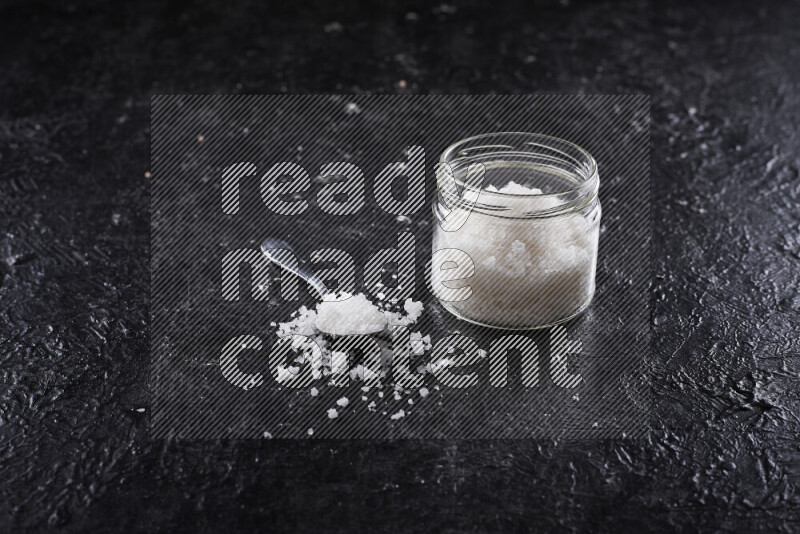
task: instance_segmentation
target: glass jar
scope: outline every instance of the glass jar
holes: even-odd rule
[[[510,132],[480,135],[457,142],[445,150],[437,167],[437,194],[433,207],[435,222],[433,237],[434,258],[430,275],[431,286],[442,305],[457,317],[480,325],[510,329],[529,329],[549,327],[572,319],[588,307],[594,295],[601,207],[598,197],[599,179],[596,161],[587,151],[565,140],[539,134]]]

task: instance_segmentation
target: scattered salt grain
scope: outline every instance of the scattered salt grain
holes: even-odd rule
[[[457,9],[456,5],[450,5],[445,3],[441,3],[438,7],[434,7],[431,11],[435,14],[453,15],[452,14],[456,13]]]
[[[399,410],[399,411],[394,414],[390,416],[390,419],[395,420],[397,420],[404,417],[405,415],[405,411],[402,409]]]
[[[403,305],[403,313],[380,308],[372,304],[363,294],[351,295],[343,292],[336,295],[327,295],[325,300],[312,309],[303,306],[291,314],[292,320],[277,325],[277,335],[281,338],[291,338],[291,348],[303,357],[303,362],[307,362],[311,365],[313,378],[317,379],[330,375],[333,371],[344,372],[348,363],[343,352],[334,356],[328,347],[330,342],[323,334],[328,333],[338,335],[362,335],[382,330],[389,324],[393,326],[407,326],[414,323],[420,317],[423,310],[422,303],[407,299]],[[369,381],[379,375],[367,368],[356,366],[351,372],[351,377]],[[422,346],[429,346],[424,340]]]
[[[294,366],[286,367],[279,364],[276,369],[277,373],[276,380],[279,383],[283,383],[288,381],[296,377],[299,372],[299,367]]]
[[[361,112],[361,108],[355,102],[351,102],[345,105],[344,111],[346,115],[355,115],[360,113]]]
[[[309,436],[313,435],[314,431],[313,428],[309,428],[307,432],[307,433]]]
[[[422,314],[424,307],[421,301],[414,301],[409,298],[404,301],[404,310],[408,316],[408,320],[412,323],[416,322]]]
[[[427,388],[423,387],[419,389],[419,395],[424,398],[425,397],[427,397],[429,393],[429,391]]]
[[[420,332],[411,332],[409,337],[411,346],[412,353],[416,355],[420,355],[431,349],[432,347],[429,334],[423,337]]]
[[[443,358],[429,364],[429,371],[433,373],[437,372],[442,369],[451,367],[457,363],[455,361],[449,358]]]
[[[350,370],[350,378],[353,380],[358,380],[367,381],[372,380],[378,377],[378,373],[374,372],[370,368],[366,367],[361,364],[357,364],[354,368]]]
[[[327,295],[314,309],[303,306],[291,313],[291,319],[283,323],[271,323],[279,338],[291,340],[290,347],[297,355],[292,362],[277,367],[277,382],[283,382],[297,378],[305,366],[310,367],[311,377],[315,380],[331,376],[330,384],[345,385],[340,380],[347,375],[353,380],[369,381],[385,376],[385,369],[372,369],[362,364],[351,365],[347,352],[333,350],[330,335],[366,335],[386,331],[387,326],[408,326],[414,323],[421,317],[424,308],[422,303],[407,299],[402,304],[395,301],[385,301],[376,306],[363,294],[352,295],[343,292]],[[420,332],[414,332],[411,337],[414,354],[420,355],[431,348],[430,336],[422,336]],[[336,402],[340,409],[349,405],[349,399],[342,397]],[[339,417],[337,409],[333,408],[326,411],[329,418]],[[308,391],[312,397],[317,397],[320,392],[315,386]],[[378,410],[373,400],[367,407],[370,411]],[[370,386],[365,385],[360,388],[365,394],[370,390]],[[384,349],[388,354],[388,362],[391,363],[391,349]],[[398,390],[394,397],[399,400],[403,397]],[[378,391],[378,398],[384,398],[384,392]],[[364,394],[361,401],[369,401]],[[309,429],[308,434],[313,435],[313,429]]]

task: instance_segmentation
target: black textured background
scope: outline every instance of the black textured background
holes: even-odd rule
[[[800,97],[800,5],[796,2],[626,2],[614,4],[559,2],[337,5],[330,2],[240,5],[227,2],[193,4],[5,1],[0,9],[0,392],[0,528],[4,531],[292,531],[346,532],[578,530],[603,531],[800,531],[800,423],[798,331],[800,262]],[[419,441],[388,443],[322,441],[181,442],[148,440],[148,184],[150,95],[156,93],[269,93],[286,91],[420,93],[647,92],[652,103],[653,247],[652,321],[656,403],[653,431],[644,442]]]

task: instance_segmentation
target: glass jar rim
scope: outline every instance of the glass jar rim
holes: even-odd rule
[[[480,134],[460,140],[448,146],[439,157],[439,164],[449,164],[454,160],[450,157],[466,145],[484,139],[508,138],[536,139],[552,143],[548,144],[525,142],[532,145],[544,147],[552,151],[559,152],[578,166],[587,164],[587,172],[580,177],[584,179],[573,188],[551,193],[525,194],[504,193],[499,191],[489,191],[475,188],[453,175],[457,185],[469,191],[479,191],[481,195],[487,194],[491,197],[506,198],[535,198],[560,197],[566,194],[574,193],[582,189],[587,189],[587,193],[597,189],[599,179],[597,162],[590,153],[578,145],[564,139],[544,134],[528,132],[510,131]],[[575,157],[554,147],[555,144],[561,144],[571,149],[579,156],[583,158],[583,163]],[[485,146],[509,149],[515,148],[506,144],[489,145]]]

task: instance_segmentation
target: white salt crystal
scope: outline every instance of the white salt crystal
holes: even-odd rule
[[[427,388],[423,387],[421,389],[420,387],[419,393],[422,398],[426,397],[429,395],[429,391]]]
[[[425,348],[424,344],[420,338],[412,338],[410,341],[412,353],[416,355],[420,355],[425,352]]]
[[[313,428],[309,428],[307,432],[307,433],[309,436],[313,435],[314,431]]]
[[[361,112],[361,108],[357,104],[353,102],[349,102],[345,107],[345,111],[344,109],[346,115],[355,115],[360,113]]]
[[[368,367],[366,367],[361,364],[357,364],[354,368],[350,370],[350,378],[353,380],[361,380],[363,381],[372,380],[378,377],[378,373],[374,372]]]
[[[343,27],[342,24],[337,21],[334,21],[329,23],[324,26],[324,31],[327,33],[335,33],[343,31]]]
[[[413,323],[417,321],[421,315],[423,311],[424,307],[422,303],[423,302],[415,301],[409,298],[404,301],[404,309],[408,316],[408,319]]]
[[[409,298],[404,301],[403,307],[406,315],[396,312],[385,312],[388,319],[389,326],[408,326],[416,322],[421,315],[424,309],[422,302],[414,301]]]
[[[291,365],[278,365],[277,370],[277,381],[281,383],[297,376],[303,366],[310,366],[313,379],[317,380],[326,376],[335,376],[349,375],[351,379],[372,380],[386,374],[381,370],[376,371],[359,363],[350,368],[348,353],[330,350],[330,338],[326,338],[325,334],[340,335],[363,335],[382,330],[390,323],[407,326],[417,321],[423,310],[422,303],[407,299],[402,305],[402,311],[391,311],[398,308],[394,302],[381,303],[382,308],[374,305],[362,294],[352,296],[344,292],[337,295],[328,295],[313,310],[303,306],[291,313],[291,320],[275,325],[278,337],[291,339],[291,347],[297,354]],[[430,336],[423,336],[416,331],[413,336],[417,351],[430,349]],[[341,408],[348,406],[350,400],[343,396],[336,403]],[[338,417],[338,410],[334,408],[327,411],[329,419]],[[317,397],[320,392],[315,386],[308,391],[312,397]],[[374,400],[367,405],[370,411],[377,410]],[[361,390],[366,393],[371,388],[364,385]],[[379,398],[384,398],[384,393],[378,391]],[[361,400],[365,402],[369,399],[364,395]],[[313,429],[309,429],[308,434],[313,435]]]
[[[449,358],[443,358],[429,363],[428,366],[429,371],[433,373],[437,372],[442,369],[450,367],[455,365],[457,363],[453,359]]]
[[[386,375],[382,369],[374,370],[359,363],[351,368],[347,352],[330,350],[330,339],[323,334],[342,335],[363,335],[385,330],[387,324],[407,326],[417,321],[424,310],[422,303],[408,299],[403,303],[401,311],[391,311],[398,308],[395,303],[382,303],[383,309],[373,304],[362,294],[352,295],[341,293],[337,295],[328,295],[313,309],[302,306],[291,314],[292,320],[276,325],[278,337],[291,339],[291,348],[298,354],[291,365],[278,365],[277,370],[277,381],[283,382],[298,375],[304,366],[309,366],[314,380],[329,376],[349,375],[352,380],[372,380]],[[430,349],[430,336],[423,336],[418,331],[413,334],[416,354]],[[343,408],[350,402],[345,396],[337,400],[337,405]],[[319,390],[313,386],[309,391],[312,397],[319,396]],[[364,385],[361,390],[366,393],[371,388]],[[388,354],[391,359],[391,349],[385,349]],[[379,398],[383,398],[384,394],[378,391]],[[367,397],[362,395],[362,400],[367,401]],[[371,408],[374,412],[374,402]]]
[[[517,183],[512,180],[510,182],[498,190],[494,185],[490,185],[484,190],[491,192],[497,192],[506,194],[523,195],[538,195],[542,194],[542,190],[537,188],[529,188],[523,185]]]
[[[364,294],[356,294],[339,301],[324,301],[317,306],[315,327],[320,331],[335,335],[359,335],[373,333],[385,329],[387,322],[387,318],[383,312],[369,301]],[[339,295],[348,295],[344,293]]]
[[[397,420],[405,416],[405,411],[402,409],[399,410],[399,411],[394,414],[390,416],[390,419],[395,420]]]
[[[548,324],[566,318],[582,307],[594,293],[594,268],[598,236],[597,225],[591,226],[583,213],[573,213],[532,219],[490,216],[483,213],[471,212],[462,226],[453,232],[436,232],[435,245],[436,250],[455,249],[465,252],[474,262],[475,274],[467,279],[472,294],[465,300],[448,302],[447,306],[460,315],[480,323],[525,327]],[[511,181],[500,188],[489,186],[484,191],[509,195],[541,195],[543,191]],[[538,210],[545,210],[560,203],[556,197],[543,196],[535,200]],[[446,271],[434,268],[431,272],[431,281],[434,287],[441,285]],[[523,199],[510,202],[521,203]]]
[[[275,378],[278,383],[283,383],[296,377],[299,371],[299,367],[285,367],[279,364],[276,369],[277,375]]]

